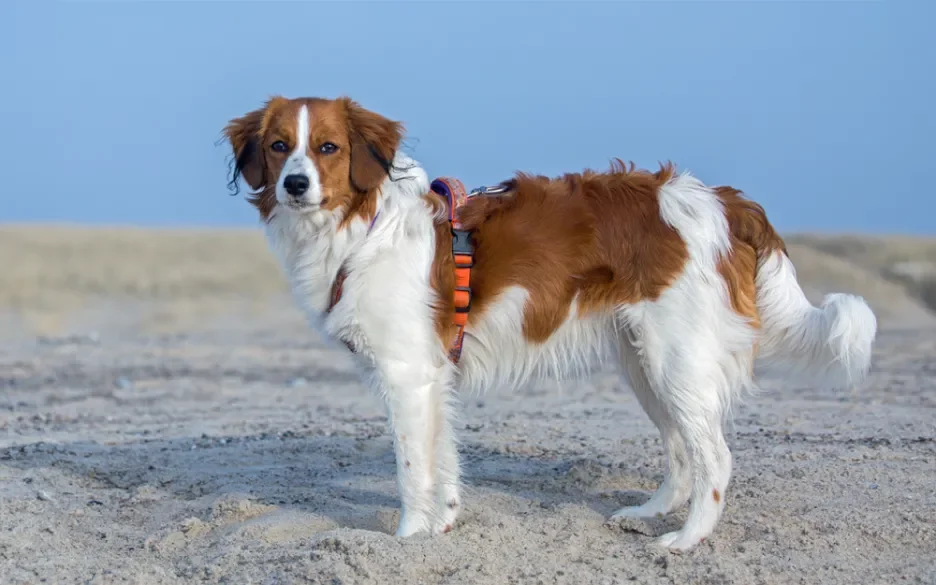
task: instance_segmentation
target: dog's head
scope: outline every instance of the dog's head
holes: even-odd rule
[[[230,186],[236,191],[238,178],[242,177],[254,192],[250,199],[266,221],[278,208],[293,213],[324,214],[330,213],[346,219],[356,212],[370,214],[376,204],[376,190],[388,176],[403,133],[402,124],[365,109],[346,97],[335,99],[273,97],[261,108],[229,122],[224,132],[233,149],[234,161]]]

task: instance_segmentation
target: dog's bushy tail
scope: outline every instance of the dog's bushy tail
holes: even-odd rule
[[[803,381],[834,388],[843,388],[862,382],[869,371],[873,344],[877,329],[876,317],[866,302],[859,296],[841,293],[827,294],[818,307],[812,305],[806,298],[797,281],[793,264],[782,250],[773,250],[759,262],[756,280],[758,309],[760,314],[762,331],[759,350],[759,360],[772,371],[795,377]]]
[[[760,322],[758,341],[757,373],[773,373],[808,384],[834,388],[844,388],[862,382],[870,370],[872,346],[877,330],[876,317],[864,299],[855,295],[838,293],[826,295],[818,307],[811,304],[798,283],[794,266],[787,254],[786,246],[769,222],[762,207],[731,189],[723,189],[719,191],[726,206],[733,235],[753,248],[758,256],[755,280],[756,304]]]

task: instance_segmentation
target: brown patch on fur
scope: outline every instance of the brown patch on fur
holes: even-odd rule
[[[763,257],[775,250],[779,250],[787,254],[785,243],[767,219],[766,213],[761,205],[744,197],[742,191],[729,187],[723,186],[714,188],[717,196],[723,201],[731,235],[755,249],[759,257]]]
[[[442,532],[444,534],[445,534],[449,533],[452,529],[452,525],[451,524],[447,524],[443,527]]]
[[[740,190],[725,186],[715,188],[715,192],[722,201],[729,227],[731,250],[728,256],[720,261],[718,268],[727,285],[733,310],[738,314],[748,319],[754,327],[760,327],[760,319],[756,304],[756,274],[759,261],[775,250],[787,253],[784,241],[776,232],[768,220],[762,205],[744,198]]]
[[[516,284],[525,288],[530,294],[524,317],[523,332],[528,341],[544,342],[568,316],[572,299],[578,294],[580,314],[602,310],[627,303],[656,299],[677,277],[688,258],[688,252],[677,232],[660,219],[658,190],[673,174],[671,165],[663,165],[658,172],[636,171],[617,159],[609,172],[586,171],[554,178],[517,174],[508,193],[500,196],[472,198],[459,214],[467,229],[474,230],[475,265],[471,273],[472,305],[469,321],[477,319],[505,288]],[[438,221],[436,258],[432,273],[433,287],[441,294],[440,319],[451,320],[452,263],[451,238],[446,220]],[[443,335],[446,344],[452,336]]]
[[[342,227],[357,216],[369,221],[376,213],[377,190],[387,175],[395,153],[402,139],[403,125],[365,109],[348,98],[329,99],[313,98],[287,99],[275,96],[260,108],[230,122],[224,130],[236,157],[236,167],[253,190],[260,191],[249,198],[264,220],[268,220],[276,208],[275,186],[286,161],[298,142],[296,132],[299,109],[305,104],[309,114],[309,130],[307,156],[315,163],[323,191],[322,208],[329,210],[341,209],[343,213]],[[339,148],[331,154],[322,153],[319,147],[329,141]],[[278,140],[285,142],[288,148],[284,153],[274,151],[269,147]]]
[[[728,256],[721,259],[717,267],[727,286],[731,305],[735,313],[747,319],[754,328],[760,328],[760,320],[756,302],[756,291],[755,280],[757,264],[756,252],[733,236],[730,236],[731,250]]]
[[[721,497],[721,495],[718,489],[713,489],[712,496],[715,503],[720,503]]]
[[[326,184],[337,186],[331,190],[337,201],[329,201],[328,210],[341,205],[345,208],[344,218],[339,228],[344,226],[357,215],[369,221],[376,215],[377,190],[387,177],[395,154],[401,142],[404,129],[402,124],[365,109],[350,99],[342,98],[338,101],[343,107],[345,127],[350,143],[349,148],[343,151],[347,153],[347,171],[343,164],[338,166],[335,179]],[[326,159],[334,159],[333,154]]]

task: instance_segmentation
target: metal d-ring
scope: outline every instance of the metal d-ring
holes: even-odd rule
[[[500,185],[489,187],[484,186],[473,189],[468,195],[469,197],[473,196],[482,195],[495,195],[504,193],[509,191],[509,187],[504,184],[500,184]]]

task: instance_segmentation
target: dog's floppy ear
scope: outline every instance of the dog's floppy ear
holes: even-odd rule
[[[342,98],[346,108],[350,125],[351,160],[350,167],[350,179],[354,188],[360,192],[366,192],[378,187],[389,174],[395,154],[401,142],[404,128],[402,124],[388,119],[364,108],[349,98]]]
[[[264,184],[265,171],[264,166],[264,157],[262,151],[262,134],[269,112],[276,103],[278,98],[272,98],[261,108],[250,112],[241,117],[232,119],[224,129],[224,133],[232,147],[234,158],[233,172],[230,184],[235,189],[238,176],[242,176],[248,185],[254,190],[260,189]]]

